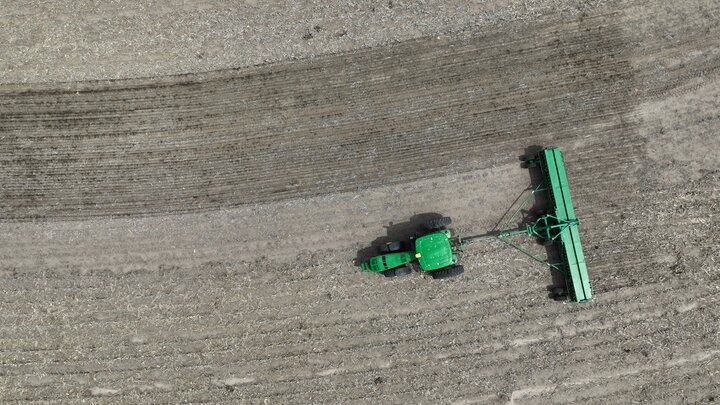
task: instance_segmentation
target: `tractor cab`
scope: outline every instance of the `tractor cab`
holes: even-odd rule
[[[456,264],[458,259],[450,243],[451,234],[450,230],[445,229],[422,236],[415,241],[415,257],[417,258],[421,268],[425,271],[432,271],[447,267]]]

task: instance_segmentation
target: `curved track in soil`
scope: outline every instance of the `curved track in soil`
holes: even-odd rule
[[[629,113],[632,100],[627,97],[632,75],[622,31],[601,17],[571,24],[543,26],[524,33],[501,33],[464,40],[421,40],[385,48],[292,63],[205,75],[107,83],[76,83],[45,89],[15,90],[6,86],[0,90],[0,124],[4,145],[0,158],[6,180],[0,198],[0,212],[5,219],[74,218],[114,215],[138,215],[203,210],[349,190],[447,174],[453,164],[461,167],[469,161],[485,168],[529,145],[560,137],[569,141],[624,124],[611,119]]]

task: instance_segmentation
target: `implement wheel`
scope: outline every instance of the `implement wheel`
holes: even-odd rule
[[[543,148],[538,146],[538,147],[529,148],[524,155],[520,156],[519,158],[521,162],[521,167],[524,168],[536,167],[538,157]]]
[[[561,287],[556,287],[551,290],[551,296],[554,300],[559,301],[563,301],[568,299],[568,293],[565,288]]]
[[[450,268],[432,271],[431,275],[433,279],[443,279],[452,277],[457,276],[464,273],[464,266],[454,266]]]
[[[444,228],[452,223],[452,221],[450,217],[441,217],[443,218],[439,218],[433,219],[428,221],[423,224],[423,227],[429,230],[439,230]]]

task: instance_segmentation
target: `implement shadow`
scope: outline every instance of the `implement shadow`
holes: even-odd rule
[[[551,209],[550,202],[546,192],[534,193],[534,203],[529,209],[520,211],[522,212],[521,220],[517,227],[524,227],[528,224],[535,222],[539,217]],[[542,146],[534,145],[526,147],[523,155],[519,157],[522,162],[522,167],[528,169],[531,182],[532,189],[539,187],[543,182],[543,175],[539,165],[531,166],[524,162],[529,157],[535,156],[544,149]],[[566,288],[566,283],[562,271],[553,267],[549,267],[551,275],[551,283],[546,287],[549,299],[554,297],[552,291],[558,288]],[[552,243],[544,246],[546,251],[547,261],[550,263],[560,263],[560,252],[556,244]]]

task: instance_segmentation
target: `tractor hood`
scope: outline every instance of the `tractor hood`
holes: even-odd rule
[[[362,271],[375,272],[380,272],[398,267],[408,263],[414,259],[410,252],[398,252],[396,253],[391,253],[374,257],[368,261],[361,264]]]

